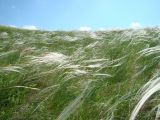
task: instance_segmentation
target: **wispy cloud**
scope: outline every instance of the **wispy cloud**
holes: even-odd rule
[[[23,29],[32,30],[37,30],[38,28],[36,26],[32,25],[26,25],[22,26]]]
[[[138,29],[142,27],[142,25],[138,22],[135,22],[131,23],[131,28],[136,29]]]
[[[91,27],[85,26],[83,26],[79,28],[79,31],[91,31],[92,30]]]

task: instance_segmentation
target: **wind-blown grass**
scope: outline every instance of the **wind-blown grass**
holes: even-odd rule
[[[0,120],[72,120],[136,120],[134,119],[146,120],[159,119],[160,115],[159,99],[160,81],[159,73],[160,69],[160,28],[155,28],[133,29],[105,31],[87,32],[74,31],[68,32],[56,31],[52,32],[46,31],[30,31],[0,26]]]
[[[130,120],[135,120],[137,115],[142,107],[145,103],[151,96],[152,95],[158,91],[160,90],[160,78],[157,78],[157,79],[150,81],[148,82],[150,83],[146,83],[145,88],[144,86],[141,91],[143,91],[141,97],[142,95],[142,97],[134,109],[132,114],[130,118]],[[159,119],[160,115],[160,114],[157,113],[156,118]],[[146,84],[151,84],[149,86]],[[147,85],[149,87],[146,88]]]

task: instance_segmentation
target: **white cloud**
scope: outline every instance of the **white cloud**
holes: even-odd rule
[[[99,30],[97,31],[106,31],[107,29],[102,27],[97,29]]]
[[[79,28],[79,31],[91,31],[92,30],[91,27],[83,26]]]
[[[17,28],[17,26],[13,25],[9,25],[10,27]]]
[[[116,27],[112,27],[114,28],[99,28],[96,30],[101,31],[114,31],[123,30],[125,28]]]
[[[37,27],[33,25],[25,25],[21,27],[24,29],[31,30],[37,30]]]
[[[138,29],[142,27],[142,25],[141,24],[137,22],[133,22],[132,24],[131,22],[131,28],[136,29]]]

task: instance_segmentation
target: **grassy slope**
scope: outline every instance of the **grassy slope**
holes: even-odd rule
[[[59,32],[31,31],[17,29],[0,26],[0,120],[55,120],[53,119],[64,120],[66,119],[71,120],[110,120],[128,120],[134,107],[137,103],[140,97],[137,93],[142,86],[148,81],[154,77],[159,77],[160,63],[160,28],[148,28],[140,30],[121,30],[101,32]],[[152,109],[159,103],[159,94],[154,94],[150,100],[148,100],[139,113],[138,120],[150,120],[155,118],[156,109]]]

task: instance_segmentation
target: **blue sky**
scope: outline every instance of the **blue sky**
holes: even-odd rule
[[[33,27],[35,26],[40,29],[53,30],[72,30],[77,29],[81,27],[91,27],[92,29],[109,28],[124,28],[132,26],[130,25],[155,26],[160,25],[160,0],[0,0],[0,25],[13,25],[19,27],[26,27],[30,26]]]

